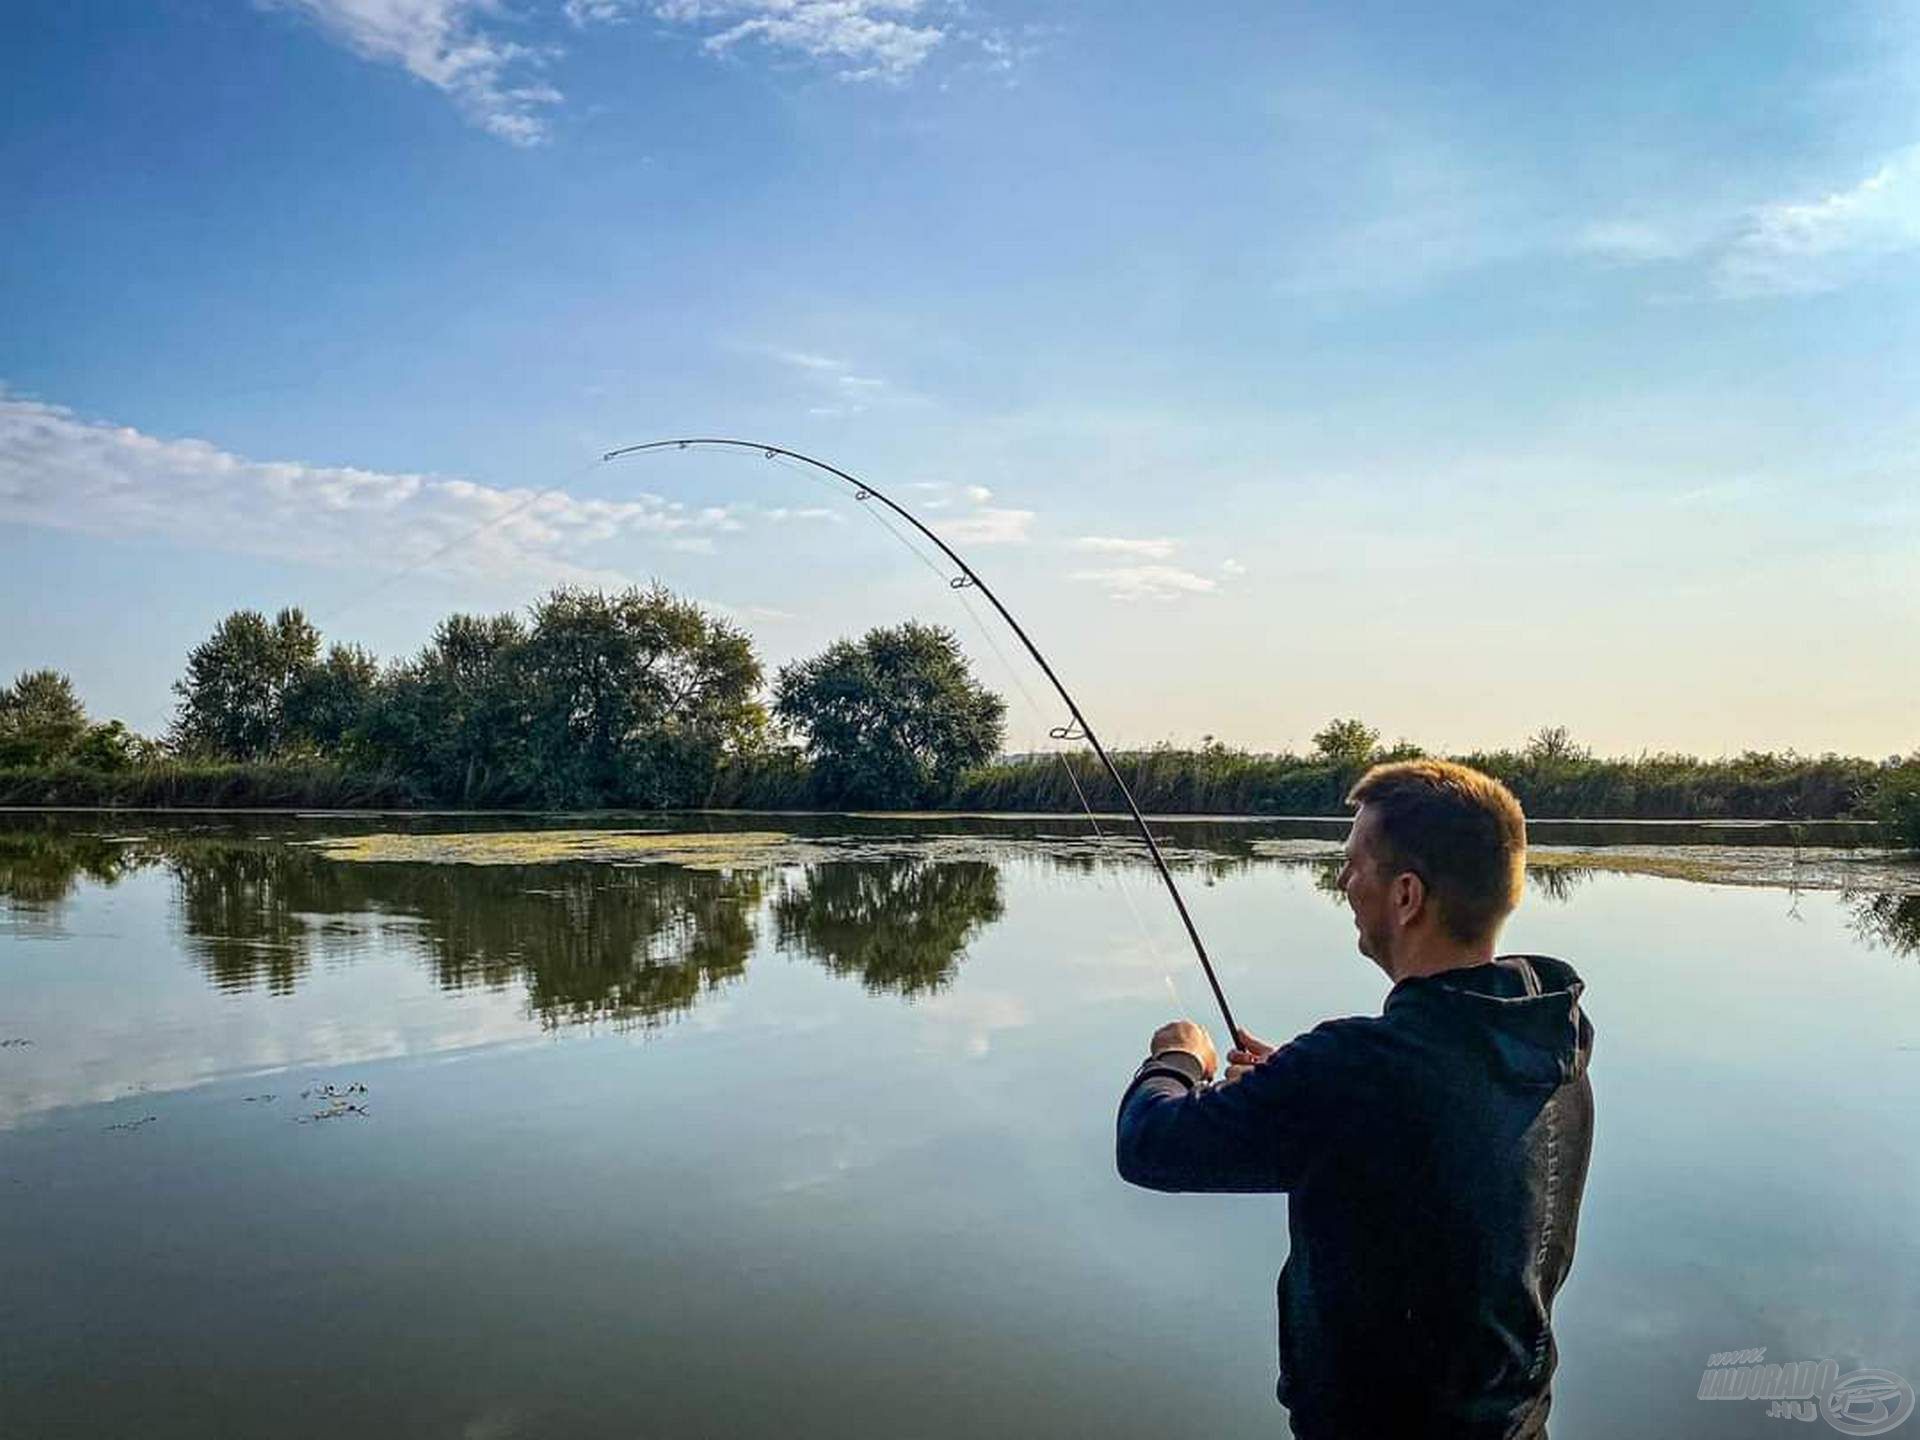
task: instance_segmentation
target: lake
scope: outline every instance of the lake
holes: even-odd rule
[[[618,818],[0,815],[0,1432],[10,1436],[696,1436],[1284,1433],[1274,1385],[1273,1278],[1287,1252],[1283,1198],[1148,1195],[1113,1173],[1113,1109],[1153,1027],[1180,1012],[1220,1027],[1177,920],[1139,850],[1072,819],[751,816]],[[1858,848],[1859,831],[1538,825],[1542,859],[1503,947],[1566,957],[1587,977],[1599,1124],[1578,1254],[1559,1304],[1555,1436],[1767,1435],[1766,1404],[1696,1399],[1709,1353],[1749,1347],[1920,1376],[1920,868]],[[1329,886],[1340,823],[1157,822],[1242,1023],[1278,1041],[1333,1015],[1377,1012],[1385,990]]]

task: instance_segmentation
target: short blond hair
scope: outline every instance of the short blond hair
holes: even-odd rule
[[[1451,761],[1421,759],[1375,765],[1362,776],[1346,797],[1349,806],[1370,805],[1378,815],[1382,862],[1398,870],[1410,870],[1422,878],[1445,930],[1462,944],[1489,940],[1518,903],[1523,886],[1526,844],[1525,816],[1514,794],[1496,778]]]

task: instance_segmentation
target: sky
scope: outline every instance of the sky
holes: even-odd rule
[[[404,658],[447,612],[520,609],[552,585],[668,584],[749,628],[770,668],[909,615],[952,626],[1010,710],[1009,747],[1037,749],[1065,713],[1003,627],[829,483],[756,454],[677,452],[601,464],[605,449],[682,434],[742,436],[815,454],[882,486],[960,549],[1044,648],[1104,740],[1300,748],[1334,715],[1442,750],[1513,744],[1552,723],[1599,750],[1910,752],[1920,732],[1920,9],[1876,3],[1733,4],[1015,3],[974,0],[162,0],[138,5],[12,0],[0,26],[0,671],[66,669],[94,713],[162,731],[185,654],[229,610],[300,604],[329,637]]]

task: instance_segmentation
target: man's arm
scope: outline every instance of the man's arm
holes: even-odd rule
[[[1324,1027],[1301,1037],[1225,1084],[1207,1085],[1213,1068],[1194,1053],[1174,1047],[1161,1048],[1140,1067],[1120,1102],[1116,1154],[1120,1176],[1132,1184],[1160,1191],[1269,1192],[1293,1188],[1317,1147],[1315,1137],[1326,1132],[1331,1087],[1325,1084],[1337,1041]]]

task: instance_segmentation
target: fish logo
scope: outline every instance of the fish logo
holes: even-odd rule
[[[1912,1384],[1889,1370],[1861,1369],[1841,1377],[1821,1399],[1822,1414],[1831,1427],[1847,1436],[1876,1436],[1889,1432],[1907,1420],[1915,1408],[1915,1390]]]

